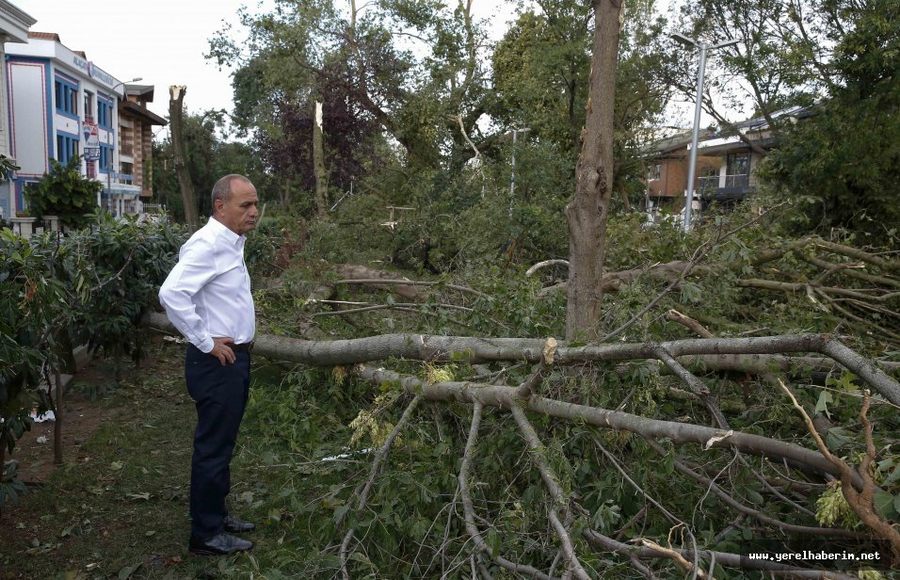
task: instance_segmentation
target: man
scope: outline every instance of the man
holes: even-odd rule
[[[189,343],[185,360],[185,375],[188,390],[196,405],[197,419],[192,460],[190,497],[191,533],[189,549],[192,553],[207,555],[229,554],[252,549],[253,543],[231,534],[253,530],[255,525],[228,514],[224,501],[230,489],[230,463],[249,390],[250,349],[255,332],[255,314],[248,273],[243,257],[245,234],[255,228],[258,215],[258,197],[254,186],[247,178],[239,175],[227,175],[217,182],[212,191],[213,215],[206,225],[193,234],[180,250],[179,259],[160,289],[159,298],[170,320]]]

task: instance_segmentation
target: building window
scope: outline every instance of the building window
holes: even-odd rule
[[[99,171],[104,173],[108,173],[109,171],[112,158],[112,147],[102,144],[100,146]]]
[[[66,164],[73,158],[79,154],[79,138],[61,134],[57,134],[57,152],[56,159],[62,164]]]
[[[55,88],[56,108],[57,112],[67,116],[77,118],[78,114],[77,105],[78,89],[77,85],[70,82],[64,79],[57,77],[55,80]]]
[[[727,156],[727,164],[726,187],[745,187],[749,185],[750,163],[750,153],[734,153]]]
[[[94,117],[94,94],[85,90],[84,95],[84,113],[85,121],[92,122]]]
[[[654,164],[649,167],[648,175],[647,177],[648,181],[656,180],[660,179],[661,175],[661,164]]]
[[[109,101],[101,97],[97,99],[98,105],[97,123],[99,126],[108,130],[112,129],[112,116],[113,108],[112,101]]]

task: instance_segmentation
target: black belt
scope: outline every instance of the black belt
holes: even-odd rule
[[[231,349],[235,352],[245,351],[250,352],[252,351],[254,345],[254,341],[249,341],[251,342],[240,344],[230,344]]]

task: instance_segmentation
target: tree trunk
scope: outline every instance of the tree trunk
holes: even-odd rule
[[[436,362],[467,362],[471,364],[492,361],[526,361],[537,364],[541,361],[545,340],[524,338],[492,338],[412,334],[390,334],[354,339],[312,341],[273,335],[257,335],[254,352],[274,359],[325,366],[346,365],[395,358]],[[900,384],[869,360],[860,355],[829,335],[806,334],[743,338],[688,339],[662,342],[657,344],[673,358],[689,357],[696,365],[708,358],[689,355],[714,355],[729,360],[724,355],[778,355],[788,353],[819,353],[839,363],[862,379],[893,404],[900,405]],[[572,346],[562,342],[555,352],[555,364],[564,365],[596,361],[659,360],[658,349],[653,343],[625,343]],[[164,313],[148,313],[142,321],[148,326],[170,332],[177,332]],[[791,362],[777,357],[771,360],[787,368],[792,368]],[[751,357],[751,361],[758,363],[763,357]]]
[[[323,130],[323,122],[322,103],[317,101],[315,104],[315,113],[313,129],[313,150],[315,183],[316,191],[315,196],[317,214],[320,219],[324,219],[327,212],[327,178],[324,157]]]
[[[172,143],[174,147],[174,158],[176,173],[178,178],[184,209],[185,222],[195,229],[199,228],[199,219],[195,193],[186,164],[183,139],[183,99],[186,92],[186,86],[173,85],[169,87],[170,95],[169,111]]]
[[[55,405],[54,440],[54,465],[63,465],[63,428],[64,412],[63,408],[64,400],[64,388],[62,377],[58,369],[54,369],[53,376],[55,382],[56,394],[54,401]]]
[[[569,277],[567,298],[566,335],[567,340],[596,338],[599,334],[602,294],[599,283],[602,275],[605,258],[606,229],[613,173],[613,111],[620,14],[623,6],[616,0],[594,0],[595,27],[586,118],[581,151],[576,169],[576,193],[566,208],[569,236]]]

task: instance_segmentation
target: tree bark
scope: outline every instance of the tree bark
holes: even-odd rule
[[[313,128],[313,163],[315,179],[315,197],[317,214],[320,219],[324,219],[327,212],[327,177],[324,158],[323,129],[323,123],[322,102],[315,101],[315,112]]]
[[[173,85],[169,87],[170,94],[169,111],[172,143],[174,148],[174,158],[176,173],[178,178],[184,210],[185,221],[193,229],[197,229],[199,225],[198,207],[192,182],[186,164],[183,137],[183,99],[186,92],[186,86]]]
[[[737,431],[727,431],[699,425],[651,419],[632,414],[534,396],[525,401],[518,398],[516,387],[511,387],[463,382],[446,382],[426,384],[418,379],[393,372],[365,367],[359,371],[360,376],[370,382],[399,384],[403,390],[411,394],[421,395],[428,400],[474,403],[477,399],[483,405],[508,409],[520,404],[527,410],[555,418],[598,427],[632,432],[642,436],[656,439],[665,438],[680,444],[694,443],[710,447],[724,448],[731,447],[748,453],[783,460],[816,472],[840,476],[840,470],[821,453],[792,444],[761,436]],[[854,484],[861,489],[862,477],[854,477]]]
[[[270,335],[259,335],[255,341],[255,352],[276,359],[325,366],[348,365],[397,357],[438,362],[526,361],[535,364],[542,361],[546,339],[514,338],[491,338],[410,334],[389,334],[363,338],[326,341],[313,341]],[[554,358],[555,364],[573,364],[586,362],[657,359],[656,351],[660,346],[676,359],[691,355],[774,355],[810,352],[822,354],[836,361],[861,378],[893,404],[900,405],[900,385],[871,362],[829,335],[784,335],[767,337],[690,339],[653,343],[600,344],[572,347],[560,343]],[[146,325],[169,332],[177,332],[163,313],[148,313],[144,319]]]
[[[586,119],[581,150],[576,169],[576,193],[566,208],[569,237],[569,273],[567,299],[566,336],[567,340],[598,338],[602,296],[600,285],[606,253],[607,221],[613,177],[613,133],[615,78],[618,49],[618,41],[622,4],[617,0],[593,0],[595,23]]]

